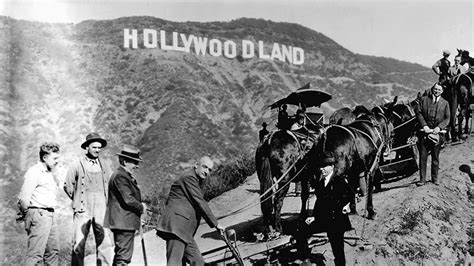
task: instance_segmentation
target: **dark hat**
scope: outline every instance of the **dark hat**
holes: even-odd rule
[[[323,157],[320,163],[321,167],[328,166],[326,165],[331,165],[335,164],[335,158],[331,156],[327,156]]]
[[[440,139],[438,134],[429,134],[428,137],[428,139],[436,145],[439,143]]]
[[[142,161],[142,158],[140,156],[140,150],[137,148],[133,146],[129,145],[124,145],[121,152],[119,153],[117,153],[117,155],[140,162]]]
[[[106,147],[107,145],[107,141],[101,137],[98,133],[92,132],[93,133],[89,133],[86,137],[86,141],[85,142],[81,144],[81,148],[85,149],[93,142],[98,142],[102,144],[102,148]]]
[[[264,122],[262,124],[263,127],[266,127],[268,125],[266,124],[268,123]]]
[[[464,58],[469,58],[470,56],[469,55],[469,51],[466,50],[461,52],[461,56]]]

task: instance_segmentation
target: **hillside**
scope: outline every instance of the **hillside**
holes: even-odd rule
[[[471,265],[474,252],[474,186],[467,175],[458,170],[460,164],[467,163],[474,167],[474,155],[472,151],[474,139],[470,138],[463,144],[444,148],[441,153],[440,170],[441,186],[436,186],[431,183],[421,187],[414,185],[419,179],[418,173],[406,178],[382,183],[382,191],[374,194],[374,206],[377,212],[376,220],[363,219],[365,199],[357,204],[358,215],[351,215],[350,219],[354,229],[346,233],[346,237],[362,237],[364,241],[346,240],[345,251],[348,265]],[[245,184],[210,201],[210,207],[218,217],[225,217],[218,221],[228,228],[236,231],[238,244],[241,250],[246,246],[255,241],[253,234],[260,222],[261,214],[258,204],[259,192],[258,178],[254,175],[248,178]],[[149,263],[156,264],[165,263],[165,242],[156,236],[154,230],[145,234],[145,238]],[[291,193],[284,201],[282,216],[287,221],[283,223],[286,234],[291,234],[296,229],[294,220],[299,212],[301,201]],[[330,245],[324,239],[324,233],[322,237],[312,237],[317,244],[312,248],[312,263],[319,265],[333,265],[333,256]],[[204,224],[199,229],[196,234],[196,240],[202,252],[225,245],[215,231]],[[271,260],[275,265],[277,259],[283,265],[296,265],[297,257],[293,249],[280,250],[280,256],[272,256]],[[139,264],[143,262],[139,238],[136,238],[136,248],[133,257],[135,263]],[[264,253],[246,260],[261,265],[267,261]],[[223,258],[225,254],[214,252],[214,259]],[[315,198],[311,197],[309,206],[312,208]],[[245,208],[243,212],[234,212]],[[294,191],[292,186],[290,192]]]
[[[277,113],[266,106],[310,81],[312,87],[333,94],[333,99],[318,110],[328,115],[337,108],[361,104],[372,106],[381,102],[383,97],[399,96],[403,99],[412,99],[417,92],[431,85],[435,78],[431,71],[418,65],[387,58],[371,57],[355,54],[320,33],[297,24],[272,22],[267,20],[242,18],[229,22],[174,22],[151,17],[128,17],[104,21],[85,21],[78,24],[58,24],[31,22],[0,16],[0,122],[0,173],[1,197],[4,207],[0,216],[5,231],[23,233],[11,220],[15,215],[15,196],[19,190],[22,177],[27,168],[37,160],[38,145],[45,140],[55,140],[63,146],[62,164],[65,168],[76,155],[83,153],[79,146],[90,131],[100,132],[110,143],[101,156],[116,163],[115,154],[125,142],[141,147],[144,160],[139,175],[145,196],[160,205],[168,190],[170,182],[182,169],[200,155],[207,154],[222,164],[238,156],[252,156],[257,143],[257,132],[263,120],[270,124],[270,129],[274,128]],[[159,49],[145,49],[140,35],[138,49],[123,48],[123,33],[125,28],[163,30],[169,33],[165,42],[171,43],[171,32],[237,42],[246,39],[254,42],[263,41],[268,52],[275,42],[305,49],[305,62],[300,66],[277,60],[238,57],[230,58]],[[61,206],[65,211],[64,218],[68,222],[70,213],[67,200],[62,197]]]

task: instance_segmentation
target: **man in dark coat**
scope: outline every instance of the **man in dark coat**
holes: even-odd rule
[[[115,248],[114,252],[113,265],[128,265],[131,261],[133,252],[135,231],[140,229],[141,223],[140,215],[146,211],[146,205],[141,202],[141,193],[133,174],[134,171],[142,160],[139,155],[139,151],[136,147],[125,145],[118,155],[120,166],[113,174],[109,182],[109,190],[107,206],[105,217],[104,226],[111,229],[114,235]]]
[[[269,132],[266,127],[267,127],[267,123],[265,122],[262,123],[262,128],[259,132],[259,141],[261,142],[263,141],[265,137]]]
[[[202,216],[210,227],[220,230],[225,230],[219,224],[203,197],[200,185],[205,178],[207,178],[212,170],[213,164],[212,160],[208,157],[204,155],[196,164],[193,169],[189,169],[178,179],[172,184],[166,205],[163,213],[158,222],[157,231],[157,235],[166,240],[167,260],[167,265],[181,265],[187,262],[191,265],[204,265],[204,260],[200,251],[194,239],[194,236],[198,228]]]
[[[424,185],[426,182],[426,174],[428,153],[431,152],[431,157],[432,161],[431,166],[431,172],[432,182],[438,186],[439,156],[443,139],[443,135],[439,133],[446,128],[449,122],[450,116],[449,103],[440,96],[443,91],[443,87],[437,82],[431,89],[431,95],[423,96],[419,105],[415,109],[416,116],[423,131],[419,135],[419,149],[420,155],[419,159],[420,171],[420,182],[416,185]]]
[[[308,239],[312,234],[320,232],[326,232],[333,252],[335,265],[345,265],[344,242],[344,233],[352,229],[348,214],[350,211],[350,201],[354,196],[354,194],[349,186],[348,182],[342,177],[338,176],[334,176],[334,169],[335,159],[332,157],[327,157],[322,160],[320,168],[321,175],[320,179],[315,182],[315,193],[317,197],[313,210],[313,216],[307,218],[299,230],[296,237],[298,249],[303,259],[308,259],[311,251],[308,247]]]

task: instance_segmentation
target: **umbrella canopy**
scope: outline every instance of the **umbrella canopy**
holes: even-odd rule
[[[322,103],[326,102],[332,99],[332,97],[330,94],[310,88],[310,82],[302,87],[288,95],[286,98],[281,99],[274,103],[270,105],[271,109],[277,108],[283,104],[297,105],[298,107],[301,103],[307,107],[311,107],[315,106],[319,107]]]

